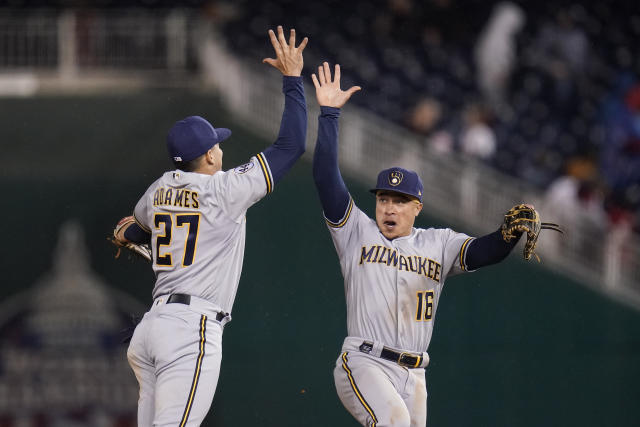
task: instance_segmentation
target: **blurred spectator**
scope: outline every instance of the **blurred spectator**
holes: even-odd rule
[[[601,157],[602,170],[607,182],[613,189],[618,190],[640,183],[640,84],[635,83],[625,90],[621,87],[622,94],[614,95],[604,104],[605,144],[602,148]]]
[[[429,97],[425,97],[418,101],[409,113],[408,122],[409,127],[415,132],[425,136],[429,135],[439,122],[442,114],[440,103],[436,99]]]
[[[506,2],[497,5],[494,9],[489,21],[481,33],[475,49],[475,58],[477,69],[478,86],[485,100],[499,115],[503,115],[504,111],[507,107],[506,101],[510,78],[516,59],[516,50],[515,37],[524,25],[525,19],[524,11],[514,3]]]
[[[580,15],[581,10],[580,6],[575,5],[568,9],[561,9],[556,13],[554,22],[549,22],[542,26],[534,43],[532,62],[552,78],[554,102],[559,106],[569,108],[575,106],[577,86],[586,72],[587,58],[589,48],[587,36],[582,29],[576,26],[576,20]]]
[[[463,113],[464,127],[460,138],[461,150],[464,154],[485,160],[489,160],[494,156],[496,149],[496,137],[494,131],[489,125],[490,120],[488,111],[484,108],[477,104],[469,104]]]
[[[442,115],[442,109],[440,103],[435,99],[430,97],[426,97],[418,101],[409,114],[407,119],[409,128],[420,135],[424,136],[424,147],[437,153],[443,154],[450,153],[453,149],[454,140],[447,131],[439,129],[438,126],[441,121]]]
[[[549,250],[561,250],[566,246],[583,257],[599,257],[601,251],[600,242],[593,242],[584,240],[585,236],[593,234],[580,232],[587,229],[604,232],[608,224],[607,217],[603,204],[603,197],[597,182],[597,169],[595,164],[590,158],[576,157],[569,160],[566,165],[566,174],[556,179],[550,186],[545,194],[541,214],[545,221],[555,222],[572,230],[564,236],[545,237],[549,242]]]

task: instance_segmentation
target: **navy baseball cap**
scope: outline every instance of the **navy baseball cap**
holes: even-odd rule
[[[190,161],[204,154],[216,144],[226,139],[231,135],[231,130],[224,128],[215,128],[205,119],[199,116],[189,116],[175,123],[169,131],[167,138],[167,146],[170,157],[173,161],[186,162]]]
[[[376,187],[370,190],[373,194],[380,190],[384,190],[396,192],[416,198],[422,203],[423,189],[423,184],[420,178],[416,172],[397,167],[393,167],[382,171],[378,175]]]

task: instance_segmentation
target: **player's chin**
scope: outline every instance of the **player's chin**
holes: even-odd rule
[[[386,238],[390,240],[395,238],[398,237],[397,225],[395,224],[389,224],[383,223],[383,224],[379,226],[379,228],[381,232]]]

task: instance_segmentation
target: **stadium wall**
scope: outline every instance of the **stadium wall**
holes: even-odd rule
[[[640,417],[638,384],[640,380],[640,314],[589,290],[572,279],[547,271],[542,264],[519,260],[520,245],[505,263],[448,280],[439,307],[427,377],[429,392],[429,426],[635,425]],[[142,192],[170,164],[165,155],[164,135],[174,120],[193,113],[209,117],[215,125],[233,128],[232,140],[224,144],[226,168],[239,164],[269,144],[276,135],[253,135],[221,108],[217,99],[193,92],[157,91],[105,96],[45,97],[0,100],[3,160],[5,245],[0,263],[3,273],[2,299],[31,287],[49,268],[59,226],[69,218],[77,218],[84,227],[93,269],[115,288],[149,306],[153,277],[147,265],[112,258],[114,252],[105,239],[117,219],[129,213]],[[301,161],[270,196],[248,211],[245,265],[231,322],[225,331],[222,371],[213,405],[205,426],[296,426],[357,425],[338,402],[331,374],[346,330],[344,295],[338,261],[323,219],[311,177],[310,163]],[[352,196],[363,210],[373,213],[373,199],[362,182],[347,180]],[[419,226],[456,226],[444,218],[420,217]]]

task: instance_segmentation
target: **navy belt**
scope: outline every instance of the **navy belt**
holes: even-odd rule
[[[421,354],[417,354],[405,352],[399,352],[385,346],[381,351],[380,358],[394,362],[401,366],[409,368],[418,368],[423,361],[423,357]],[[373,348],[373,342],[364,341],[359,347],[359,351],[369,354]]]
[[[167,304],[172,303],[178,303],[188,305],[190,305],[191,301],[191,296],[187,294],[171,294],[167,300]],[[216,320],[219,322],[227,316],[224,312],[218,312],[216,315]]]

